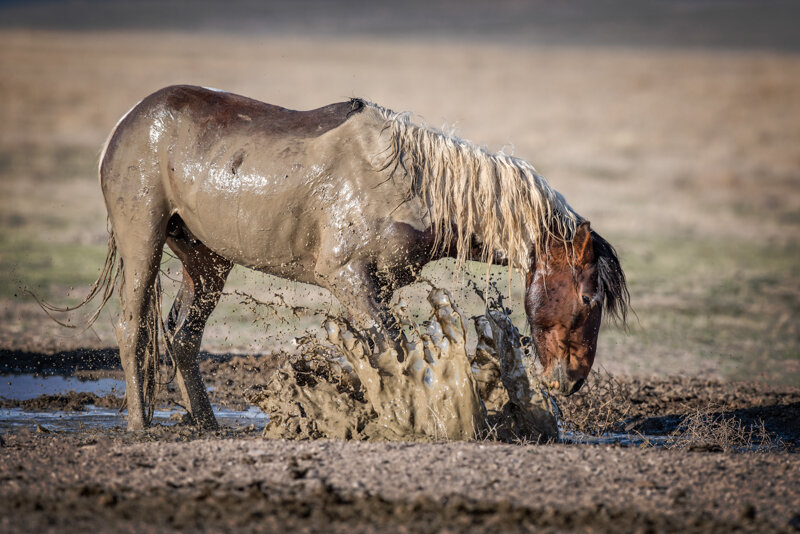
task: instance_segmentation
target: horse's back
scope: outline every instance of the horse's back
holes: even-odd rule
[[[172,132],[190,132],[195,145],[201,149],[224,137],[242,137],[311,139],[320,136],[340,126],[352,116],[365,108],[363,100],[357,99],[331,104],[308,111],[292,110],[221,90],[187,85],[175,85],[158,90],[142,100],[120,119],[107,141],[101,161],[101,174],[104,161],[115,156],[121,145],[132,151],[154,150],[159,147],[152,146]],[[133,154],[134,159],[141,159],[143,154]],[[174,143],[174,137],[166,142]]]
[[[162,103],[167,110],[188,115],[195,119],[203,122],[209,128],[236,127],[242,120],[250,122],[263,135],[290,135],[307,138],[321,135],[339,126],[355,113],[361,111],[364,105],[363,101],[356,99],[332,104],[308,111],[300,111],[288,109],[224,91],[196,86],[180,85],[165,88],[153,94],[154,100]]]
[[[168,198],[172,188],[182,189],[182,184],[198,186],[197,180],[206,181],[209,189],[221,181],[207,178],[219,178],[219,170],[226,169],[234,176],[247,160],[261,172],[269,174],[285,174],[283,166],[302,152],[315,140],[338,128],[365,108],[364,102],[357,99],[332,104],[309,111],[296,111],[223,91],[195,86],[179,85],[164,88],[146,97],[120,119],[104,147],[100,163],[100,180],[105,193],[115,195],[125,190],[138,195],[136,189],[145,188],[151,196],[160,187]],[[321,154],[320,146],[336,151],[330,142],[323,142],[311,150]],[[317,162],[307,161],[311,167]]]
[[[358,224],[361,235],[379,232],[376,222],[404,202],[402,196],[387,193],[390,186],[372,167],[369,159],[384,148],[379,141],[383,121],[359,100],[337,103],[309,111],[295,111],[229,93],[191,86],[172,86],[148,96],[121,121],[111,139],[100,173],[111,219],[129,220],[127,213],[115,218],[114,211],[149,210],[161,213],[161,220],[178,213],[189,230],[215,252],[238,263],[257,268],[303,262],[302,270],[309,270],[325,237],[349,221]],[[147,199],[146,206],[136,199]]]

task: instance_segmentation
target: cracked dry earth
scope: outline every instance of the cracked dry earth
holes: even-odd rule
[[[187,428],[158,428],[134,435],[118,430],[65,434],[22,431],[6,435],[0,453],[0,531],[8,532],[238,531],[374,532],[379,531],[439,532],[444,531],[574,531],[789,532],[800,528],[800,457],[796,454],[691,453],[658,449],[636,449],[607,446],[512,445],[489,442],[430,443],[388,443],[264,440],[247,432],[199,435]]]

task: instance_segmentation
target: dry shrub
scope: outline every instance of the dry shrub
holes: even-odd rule
[[[558,406],[560,411],[562,428],[568,431],[575,431],[594,436],[599,436],[618,429],[619,423],[627,418],[631,410],[631,386],[618,381],[605,369],[600,368],[591,373],[581,391],[566,398],[562,397],[558,399]]]
[[[702,451],[737,452],[775,452],[788,449],[786,444],[777,436],[768,431],[765,427],[764,421],[759,419],[757,424],[748,425],[733,417],[726,417],[720,412],[719,406],[709,404],[706,408],[696,409],[684,418],[680,425],[670,434],[665,444],[666,448],[670,449]]]

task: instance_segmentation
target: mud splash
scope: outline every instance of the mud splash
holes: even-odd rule
[[[502,309],[487,310],[487,314],[474,318],[479,340],[476,354],[469,355],[466,348],[467,333],[462,314],[446,290],[433,288],[427,298],[432,311],[429,320],[421,325],[409,318],[403,300],[392,309],[405,331],[401,341],[402,357],[393,349],[371,356],[367,341],[344,321],[330,318],[324,323],[328,343],[307,341],[301,356],[284,364],[261,391],[249,399],[270,416],[263,435],[273,438],[302,439],[323,438],[389,440],[464,440],[484,438],[517,439],[537,442],[554,440],[558,438],[557,421],[549,397],[539,386],[521,346],[518,332]]]

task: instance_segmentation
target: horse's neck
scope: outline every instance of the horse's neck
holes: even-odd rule
[[[432,243],[439,243],[437,249],[431,251],[431,261],[446,258],[457,258],[458,238],[454,227],[451,242],[446,242],[442,239],[436,239],[436,231],[435,227],[430,227],[425,233],[425,238]],[[466,260],[482,262],[486,260],[483,255],[480,237],[474,234],[469,239],[470,246],[465,256]],[[497,265],[504,266],[508,265],[508,261],[504,253],[496,249],[488,259],[492,265]]]

